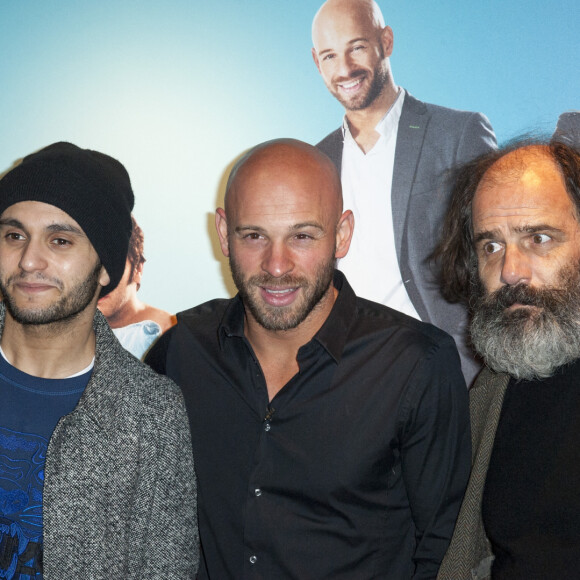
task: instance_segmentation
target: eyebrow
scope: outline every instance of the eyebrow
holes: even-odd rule
[[[518,226],[512,230],[516,233],[527,233],[531,234],[541,232],[552,232],[561,233],[562,230],[548,224],[538,224],[534,225],[526,225]],[[480,232],[474,235],[473,243],[476,244],[484,240],[493,239],[499,237],[500,230],[497,229],[493,230],[488,230]]]
[[[86,234],[79,228],[71,224],[63,224],[55,223],[47,226],[45,229],[50,232],[57,233],[62,232],[66,232],[74,234],[79,236],[86,237]],[[13,227],[27,231],[27,228],[18,220],[14,218],[10,218],[8,219],[0,219],[0,226],[4,226]]]

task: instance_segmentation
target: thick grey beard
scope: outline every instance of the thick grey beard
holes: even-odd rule
[[[580,270],[568,268],[560,274],[561,288],[534,288],[524,285],[506,286],[489,295],[484,295],[483,289],[479,288],[470,325],[471,339],[474,347],[493,371],[507,373],[517,379],[539,379],[551,376],[562,366],[580,358]],[[538,307],[533,309],[521,308],[511,311],[505,309],[515,303],[526,304]]]

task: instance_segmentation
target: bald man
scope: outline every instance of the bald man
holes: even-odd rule
[[[342,126],[319,143],[318,147],[330,156],[341,175],[345,207],[353,211],[357,225],[348,256],[338,262],[338,268],[347,275],[358,295],[384,304],[444,329],[453,336],[458,346],[466,379],[469,384],[480,368],[466,342],[466,311],[461,305],[447,303],[440,295],[436,274],[428,259],[437,241],[449,197],[449,188],[445,181],[449,169],[495,148],[495,136],[487,119],[482,114],[454,110],[421,102],[395,84],[389,60],[394,48],[393,30],[385,23],[378,4],[369,0],[328,0],[315,15],[312,28],[312,57],[329,91],[343,105],[345,112]]]
[[[434,578],[449,541],[467,478],[470,448],[466,392],[456,348],[446,333],[381,305],[356,298],[344,275],[334,269],[335,260],[346,256],[353,230],[353,212],[342,210],[340,179],[330,160],[315,147],[293,140],[276,140],[255,147],[236,164],[227,183],[225,209],[217,209],[216,224],[222,251],[228,258],[239,294],[231,300],[215,300],[179,314],[177,325],[160,338],[147,359],[153,367],[175,379],[183,389],[189,413],[198,480],[199,519],[203,558],[199,579],[280,578],[311,579]]]

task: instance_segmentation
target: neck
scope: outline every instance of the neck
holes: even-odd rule
[[[297,354],[300,347],[309,342],[319,330],[329,315],[338,294],[337,290],[332,286],[319,303],[297,327],[289,330],[271,331],[260,325],[246,307],[245,326],[245,335],[252,347],[257,357],[264,375],[270,401],[277,393],[298,371]]]
[[[59,323],[43,325],[23,325],[16,322],[7,311],[0,344],[9,362],[18,369],[31,375],[44,378],[66,378],[86,368],[94,357],[96,340],[94,330],[92,326],[95,308],[88,308],[73,319]]]
[[[392,80],[385,85],[383,90],[371,104],[364,109],[358,110],[348,110],[345,114],[351,135],[359,146],[365,153],[372,148],[377,141],[379,136],[375,128],[381,120],[385,116],[396,100],[398,95],[398,90]]]
[[[146,308],[146,305],[137,298],[136,291],[130,295],[130,296],[123,304],[123,305],[109,316],[107,316],[107,321],[111,328],[120,328],[141,320],[140,315],[142,311]]]

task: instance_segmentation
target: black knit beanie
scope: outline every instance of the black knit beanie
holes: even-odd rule
[[[134,203],[134,197],[128,173],[120,162],[102,153],[78,147],[68,142],[58,142],[24,158],[22,162],[0,179],[0,215],[11,205],[25,201],[35,201],[47,203],[61,209],[78,223],[92,244],[110,278],[110,284],[102,290],[101,295],[107,294],[117,286],[124,272],[132,226],[131,213]]]

